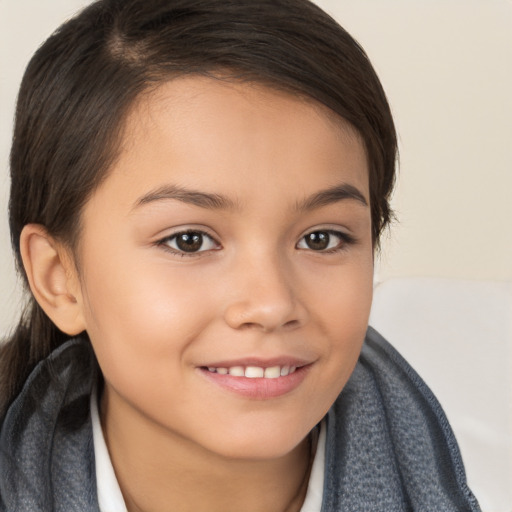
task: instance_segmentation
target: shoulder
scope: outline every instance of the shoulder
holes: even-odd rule
[[[91,377],[95,369],[95,358],[88,341],[81,338],[74,338],[55,349],[48,357],[38,363],[27,379],[21,391],[9,408],[3,420],[2,429],[4,431],[14,424],[24,424],[23,417],[29,417],[34,421],[36,417],[53,418],[66,405],[86,396],[92,383]]]
[[[92,438],[89,415],[89,396],[96,373],[96,362],[88,341],[78,338],[67,342],[38,364],[27,380],[20,394],[9,408],[1,426],[0,443],[0,509],[25,511],[34,510],[66,510],[58,503],[67,501],[65,494],[71,495],[75,487],[86,501],[91,491],[93,469]]]
[[[463,466],[455,438],[441,407],[431,391],[418,375],[395,349],[373,329],[369,328],[359,360],[351,378],[327,416],[326,488],[327,510],[375,511],[379,510],[478,511],[478,505],[467,485]]]

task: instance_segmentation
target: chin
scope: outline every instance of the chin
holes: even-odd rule
[[[215,452],[222,457],[227,459],[248,460],[269,460],[282,458],[289,454],[301,444],[307,437],[311,429],[305,428],[300,430],[292,431],[287,423],[286,427],[272,426],[267,424],[258,428],[257,424],[251,429],[233,429],[229,431],[228,436],[224,436],[220,439],[212,440],[208,443],[210,450]]]

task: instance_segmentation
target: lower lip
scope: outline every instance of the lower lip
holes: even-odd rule
[[[297,370],[291,374],[272,379],[264,378],[258,378],[236,377],[229,375],[224,375],[209,371],[203,367],[199,369],[206,378],[211,382],[226,390],[246,398],[261,400],[266,400],[279,397],[291,392],[301,384],[305,378],[311,365],[307,365],[296,369]]]

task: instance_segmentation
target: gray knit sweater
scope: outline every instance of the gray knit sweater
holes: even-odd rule
[[[443,512],[480,511],[479,507],[466,483],[464,470],[457,444],[442,409],[429,389],[399,354],[373,329],[369,328],[360,358],[353,375],[327,415],[327,431],[323,504],[320,512],[389,512],[408,511]],[[89,413],[89,398],[93,383],[97,376],[97,364],[88,342],[77,337],[60,347],[36,367],[19,396],[10,408],[3,422],[0,439],[0,512],[99,512],[97,498],[91,421]]]

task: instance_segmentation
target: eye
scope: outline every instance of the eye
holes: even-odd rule
[[[337,250],[341,250],[348,244],[353,243],[353,238],[345,233],[333,230],[317,230],[307,234],[298,242],[297,247],[299,249],[307,249],[320,252],[336,252]]]
[[[214,239],[205,232],[199,231],[188,230],[182,232],[176,233],[160,241],[159,244],[177,253],[188,253],[188,254],[201,252],[218,249],[219,245]]]

